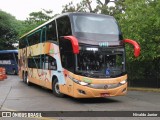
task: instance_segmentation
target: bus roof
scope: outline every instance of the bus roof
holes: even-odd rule
[[[18,53],[18,50],[0,50],[0,53]]]
[[[20,37],[20,39],[26,36],[39,29],[41,29],[41,28],[54,20],[64,16],[78,15],[95,15],[102,16],[113,17],[109,15],[99,14],[94,13],[80,12],[66,12],[68,13],[64,13],[57,16],[46,22],[32,30]]]

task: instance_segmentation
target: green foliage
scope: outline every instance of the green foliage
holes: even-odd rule
[[[96,7],[93,7],[93,3],[94,4],[92,0],[82,0],[81,2],[76,4],[76,5],[72,2],[71,2],[68,4],[67,4],[64,6],[63,7],[62,13],[69,12],[89,12],[98,13],[110,15],[114,15],[115,13],[119,13],[124,9],[123,6],[123,1],[125,0],[118,0],[118,2],[117,2],[113,0],[105,0],[105,2],[102,2],[102,0],[96,0]],[[117,5],[114,7],[108,7],[108,5],[110,2],[113,2]]]
[[[71,2],[63,6],[63,8],[62,13],[71,12],[76,12],[74,11],[79,12],[87,12],[87,6],[86,1],[87,1],[89,0],[84,1],[86,0],[81,1],[81,2],[76,4],[76,7],[73,2]]]
[[[22,25],[20,33],[19,32],[20,36],[21,36],[26,33],[40,25],[54,17],[52,15],[53,11],[49,10],[42,9],[44,10],[37,12],[33,12],[29,14],[29,18],[26,19],[28,20],[22,21],[21,20],[21,25]]]
[[[0,50],[7,49],[15,49],[13,45],[11,44],[16,43],[18,42],[17,35],[18,37],[19,27],[19,23],[15,18],[15,17],[5,12],[0,10],[0,45],[1,43],[0,48]]]
[[[119,15],[121,19],[119,19],[119,22],[125,39],[126,38],[130,38],[135,40],[140,44],[141,48],[141,55],[138,59],[142,61],[143,60],[152,60],[156,58],[160,55],[160,46],[159,48],[160,42],[160,13],[159,15],[160,7],[160,1],[156,0],[140,0],[136,1],[132,0],[126,0],[125,3],[126,9],[124,13]],[[127,48],[128,54],[128,58],[132,54],[130,48]],[[134,60],[134,58],[132,57],[130,57],[130,60]]]
[[[31,17],[27,18],[27,22],[32,23],[37,23],[47,21],[53,17],[54,16],[50,16],[50,14],[54,13],[50,10],[47,10],[43,9],[43,11],[35,12],[30,13],[29,16]]]

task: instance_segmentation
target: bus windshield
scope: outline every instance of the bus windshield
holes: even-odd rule
[[[111,49],[107,51],[100,50],[99,48],[87,48],[80,50],[80,54],[78,54],[77,59],[77,73],[78,73],[84,76],[96,78],[100,78],[117,77],[122,75],[125,74],[125,64],[124,53],[124,49]]]
[[[5,68],[7,73],[12,74],[17,74],[18,72],[18,50],[1,50],[0,53],[0,67],[4,67]]]
[[[113,17],[109,16],[104,16],[88,15],[74,15],[73,18],[74,30],[73,30],[76,37],[80,39],[88,39],[94,41],[92,40],[98,41],[96,40],[103,41],[101,40],[114,41],[118,41],[120,39],[121,35],[121,33],[117,24],[117,23]]]

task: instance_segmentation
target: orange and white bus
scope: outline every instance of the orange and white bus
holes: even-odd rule
[[[77,98],[82,98],[103,97],[125,95],[127,91],[127,82],[126,63],[125,46],[125,42],[131,43],[135,48],[135,56],[139,56],[140,49],[138,44],[134,41],[129,39],[123,40],[121,32],[116,21],[112,16],[90,13],[65,13],[54,18],[38,27],[21,37],[19,43],[19,75],[22,80],[29,85],[32,83],[45,87],[52,90],[54,95],[61,97],[67,95]]]

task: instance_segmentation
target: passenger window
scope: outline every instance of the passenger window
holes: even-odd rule
[[[42,31],[42,42],[45,42],[46,40],[46,28],[43,28]]]
[[[34,45],[39,43],[40,41],[41,30],[38,31],[33,34],[32,34],[28,37],[28,41],[29,45]]]
[[[57,70],[57,66],[56,59],[55,59],[50,56],[49,57],[49,70]]]
[[[24,39],[20,39],[19,42],[19,47],[20,49],[26,47],[28,45],[26,41],[26,38],[22,38]]]
[[[69,35],[71,35],[72,34],[70,21],[68,16],[64,16],[66,17],[62,17],[56,20],[57,22],[58,33],[58,37]]]
[[[35,57],[28,58],[28,67],[31,68],[43,69],[48,70],[56,70],[57,68],[57,66],[56,59],[48,55],[39,55],[37,56],[33,56]]]
[[[29,68],[33,68],[40,69],[40,56],[33,56],[35,57],[28,58],[28,66]]]
[[[53,22],[47,25],[47,31],[46,36],[47,34],[47,40],[50,40],[57,41],[56,29],[56,25],[54,20]]]
[[[72,72],[74,72],[74,67],[75,63],[74,60],[74,53],[72,51],[72,46],[71,42],[66,40],[62,40],[61,42],[60,40],[60,50],[62,65],[63,67]]]
[[[52,70],[56,70],[57,68],[57,66],[56,59],[48,55],[42,55],[42,64],[43,68],[41,69]]]

